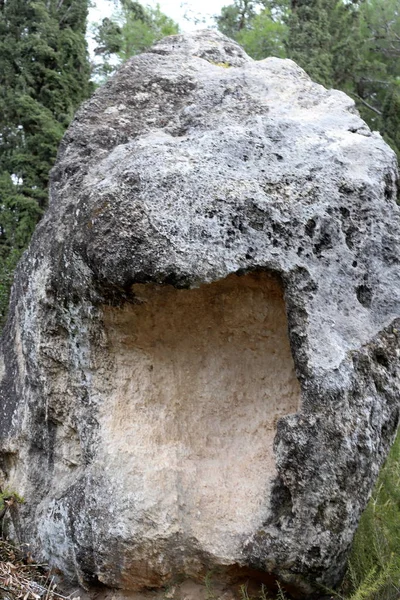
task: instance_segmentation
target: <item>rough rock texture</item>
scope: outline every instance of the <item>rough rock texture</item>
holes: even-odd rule
[[[299,595],[311,596],[320,584],[332,586],[339,582],[357,522],[394,436],[399,416],[400,219],[395,201],[397,172],[394,155],[378,134],[370,132],[345,94],[316,85],[292,61],[270,58],[256,63],[228,38],[210,31],[168,38],[128,63],[81,108],[63,141],[52,177],[49,209],[19,267],[13,292],[10,316],[2,342],[1,377],[0,465],[7,484],[26,498],[15,533],[74,580],[134,590],[165,585],[179,577],[202,578],[210,569],[230,578],[246,569],[260,578],[278,577]]]

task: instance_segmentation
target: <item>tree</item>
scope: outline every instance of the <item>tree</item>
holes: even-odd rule
[[[220,31],[240,44],[250,56],[258,60],[270,55],[284,57],[286,53],[285,45],[287,33],[286,19],[288,6],[286,1],[269,1],[235,0],[233,4],[223,7],[220,15],[216,17],[216,22]]]
[[[281,19],[274,16],[270,9],[265,8],[252,19],[251,26],[239,32],[236,38],[238,42],[250,56],[257,60],[263,59],[268,56],[274,56],[284,58],[286,54],[287,26]]]
[[[357,0],[350,2],[345,2],[342,0],[333,2],[328,13],[329,19],[329,28],[332,44],[332,78],[333,86],[345,91],[350,91],[353,87],[353,82],[354,76],[359,70],[363,41],[360,29],[360,8]]]
[[[382,122],[381,131],[385,139],[395,151],[397,155],[400,164],[400,89],[398,85],[392,84],[386,93],[382,111]]]
[[[388,142],[400,157],[400,120],[398,114],[399,106],[400,56],[400,13],[398,0],[365,0],[360,5],[360,27],[363,44],[360,54],[360,61],[355,74],[353,95],[357,102],[361,114],[373,128],[381,131]]]
[[[290,16],[288,20],[289,30],[288,45],[287,43],[288,56],[305,69],[312,79],[327,86],[332,86],[332,76],[333,66],[332,43],[328,11],[325,0],[292,0]]]
[[[261,4],[260,2],[251,0],[234,0],[233,4],[226,6],[221,9],[221,15],[216,17],[216,22],[219,30],[225,35],[236,40],[241,31],[247,30],[251,27],[252,21],[257,14],[257,10]]]
[[[95,53],[103,57],[102,62],[96,66],[96,73],[102,81],[115,71],[118,65],[132,56],[143,52],[156,42],[164,37],[179,33],[179,26],[170,18],[161,12],[159,5],[155,7],[146,7],[133,0],[120,0],[120,7],[112,19],[106,18],[95,29],[95,39],[97,46]]]
[[[47,203],[47,190],[50,170],[54,162],[59,142],[77,107],[91,94],[90,71],[85,38],[88,0],[8,0],[0,3],[0,329],[4,321],[13,269],[20,255],[27,245],[34,228]]]

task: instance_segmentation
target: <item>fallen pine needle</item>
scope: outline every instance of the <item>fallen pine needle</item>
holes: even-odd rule
[[[46,565],[34,563],[28,554],[27,558],[22,551],[4,540],[0,540],[0,597],[6,600],[72,600],[70,596],[66,597],[58,593],[54,581],[54,577],[50,576]]]

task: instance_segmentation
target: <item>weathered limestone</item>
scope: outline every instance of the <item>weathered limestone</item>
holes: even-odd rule
[[[319,586],[339,583],[358,520],[396,431],[399,415],[399,343],[400,319],[399,212],[395,202],[397,170],[394,155],[378,134],[369,132],[346,95],[317,86],[291,61],[271,58],[255,63],[235,43],[212,31],[168,38],[128,63],[81,108],[63,141],[52,176],[50,205],[18,270],[0,356],[0,464],[3,481],[26,498],[14,534],[70,577],[88,586],[99,582],[128,591],[161,587],[183,577],[199,580],[215,568],[222,580],[246,572],[268,581],[278,578],[299,596],[311,597]]]

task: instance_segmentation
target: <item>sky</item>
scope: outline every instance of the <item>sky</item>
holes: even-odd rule
[[[198,28],[203,28],[213,26],[212,16],[219,13],[222,6],[230,4],[232,0],[141,0],[141,4],[154,6],[158,3],[162,11],[178,23],[182,31],[189,31]],[[99,21],[103,18],[111,15],[115,6],[114,0],[94,0],[93,5],[89,12],[89,22],[95,22]],[[190,22],[185,18],[185,14],[190,17]]]

